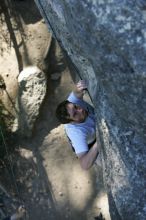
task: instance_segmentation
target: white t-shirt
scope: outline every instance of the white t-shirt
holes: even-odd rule
[[[67,135],[71,141],[73,147],[74,147],[76,154],[80,154],[81,153],[86,152],[90,149],[88,149],[88,144],[93,142],[94,141],[96,137],[95,132],[96,131],[95,124],[95,118],[94,111],[93,107],[83,100],[76,97],[74,93],[72,92],[69,96],[67,100],[82,107],[88,111],[88,115],[84,123],[71,123],[65,124],[65,128]]]

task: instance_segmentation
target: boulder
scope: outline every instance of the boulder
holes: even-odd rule
[[[146,125],[146,100],[145,96],[146,88],[146,4],[144,0],[128,1],[106,0],[108,1],[101,0],[97,1],[89,0],[80,1],[76,0],[65,1],[63,0],[35,0],[36,3],[49,28],[71,61],[75,74],[77,73],[82,78],[88,81],[90,94],[95,108],[97,123],[102,143],[102,150],[101,148],[104,182],[108,192],[111,220],[144,220],[146,215],[146,179],[145,175],[146,171],[146,137],[145,133]]]
[[[18,110],[19,108],[18,117],[18,129],[23,136],[29,137],[33,134],[32,133],[34,127],[34,124],[39,114],[40,108],[45,97],[46,93],[46,85],[47,85],[45,73],[37,67],[35,66],[31,66],[24,68],[20,73],[18,79],[19,86],[18,93]]]

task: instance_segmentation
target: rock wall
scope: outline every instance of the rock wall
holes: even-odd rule
[[[146,2],[142,0],[129,1],[113,0],[100,0],[96,1],[92,0],[86,0],[82,1],[74,0],[35,0],[36,3],[49,28],[62,47],[70,58],[79,75],[89,83],[89,90],[96,112],[97,126],[99,129],[102,142],[102,161],[103,165],[104,181],[108,191],[111,219],[116,220],[144,220],[146,215],[146,180],[145,176],[146,170],[146,147],[145,149],[146,139],[145,131],[146,125],[146,100],[145,96],[146,88]]]
[[[33,131],[35,120],[39,115],[43,100],[45,96],[47,83],[43,71],[46,75],[51,73],[49,68],[50,62],[48,54],[52,52],[52,58],[54,54],[51,49],[53,41],[51,36],[33,0],[25,1],[15,1],[11,0],[9,1],[1,1],[0,8],[1,13],[0,16],[0,60],[0,122],[3,131],[7,130],[13,133],[15,132],[20,134],[23,136],[30,136]],[[27,74],[26,68],[27,66],[34,77],[28,76],[20,82],[17,81],[22,71]],[[41,73],[37,74],[37,67],[39,67]],[[30,67],[32,66],[36,66],[36,70]],[[42,84],[45,84],[43,89]]]
[[[37,67],[35,66],[30,66],[28,67],[23,69],[20,73],[18,77],[19,88],[18,91],[18,107],[19,111],[18,116],[18,128],[21,135],[27,137],[31,137],[33,129],[35,122],[38,117],[41,105],[44,100],[46,94],[47,86],[47,81],[45,73]]]

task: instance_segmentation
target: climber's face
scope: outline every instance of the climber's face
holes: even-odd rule
[[[80,123],[84,122],[88,114],[88,112],[83,108],[78,105],[72,103],[68,103],[67,105],[67,109],[69,116],[69,117],[72,121],[76,123]]]

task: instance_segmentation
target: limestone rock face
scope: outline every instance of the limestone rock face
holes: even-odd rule
[[[19,87],[18,96],[18,107],[19,111],[18,116],[18,127],[22,135],[25,136],[29,137],[31,136],[34,125],[35,122],[39,114],[39,111],[42,103],[46,94],[46,78],[44,72],[41,71],[38,67],[34,66],[30,66],[30,67],[25,68],[20,74],[18,78]]]
[[[114,220],[134,220],[145,219],[146,213],[146,179],[145,175],[146,171],[146,137],[145,133],[146,125],[146,100],[145,96],[146,88],[146,2],[143,0],[130,1],[104,0],[95,1],[89,0],[80,1],[76,0],[41,0],[43,1],[35,0],[42,14],[54,36],[60,43],[72,61],[79,75],[89,83],[89,91],[95,107],[97,123],[99,129],[102,142],[102,156],[104,180],[108,192],[111,218]]]

